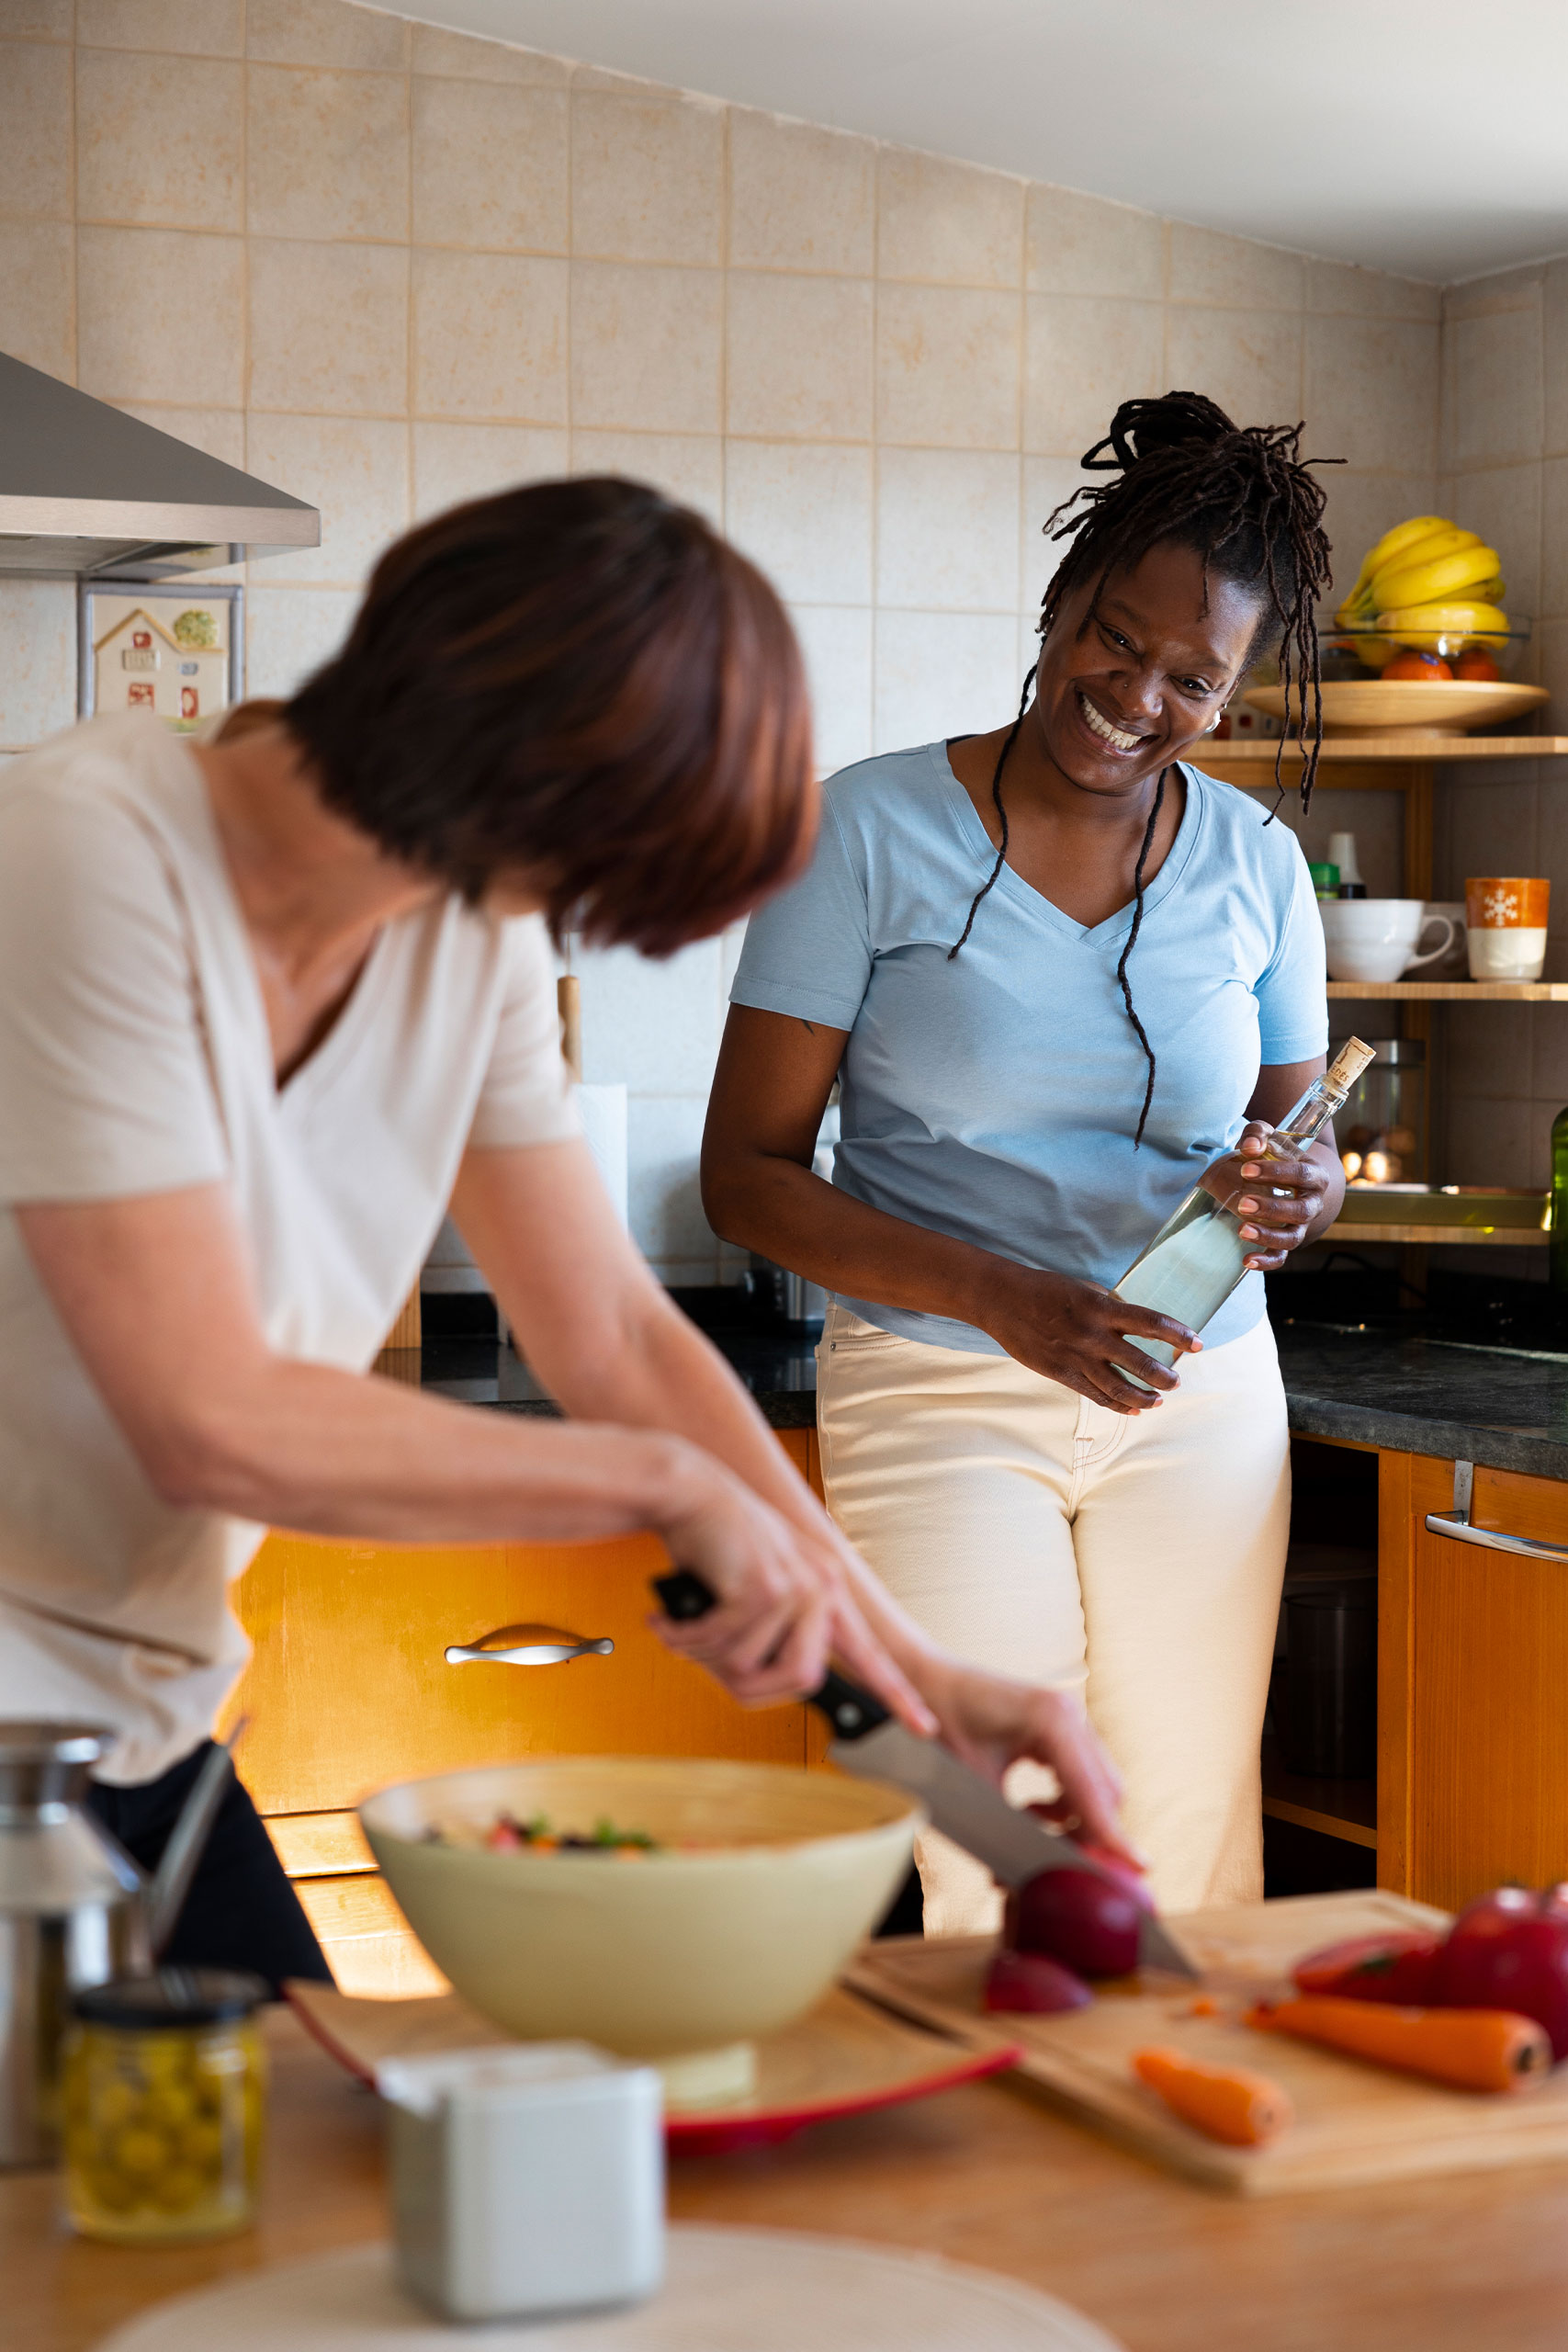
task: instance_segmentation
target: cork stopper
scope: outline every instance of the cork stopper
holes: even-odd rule
[[[1325,1084],[1338,1093],[1347,1095],[1363,1071],[1375,1057],[1375,1047],[1353,1036],[1346,1042],[1325,1074]]]

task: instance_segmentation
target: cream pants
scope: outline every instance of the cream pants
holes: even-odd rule
[[[1159,1905],[1173,1912],[1262,1896],[1259,1742],[1287,1544],[1290,1479],[1286,1407],[1269,1325],[1182,1363],[1179,1388],[1145,1414],[1122,1417],[1005,1358],[940,1349],[888,1334],[830,1305],[818,1353],[818,1426],[826,1495],[833,1517],[899,1601],[935,1639],[969,1662],[1044,1685],[1077,1689],[1125,1780],[1124,1827],[1149,1857]],[[988,1932],[999,1917],[999,1898],[982,1867],[933,1834],[918,1843],[929,1933]],[[1014,1802],[1055,1792],[1048,1771],[1021,1764],[1007,1781]]]

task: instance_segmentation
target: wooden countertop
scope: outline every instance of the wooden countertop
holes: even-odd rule
[[[945,2255],[1021,2278],[1077,2305],[1140,2352],[1560,2352],[1568,2335],[1568,2165],[1243,2203],[1187,2187],[1062,2120],[1026,2091],[1006,2081],[966,2087],[904,2109],[822,2126],[777,2150],[675,2165],[671,2182],[673,2217],[830,2233]],[[257,2233],[217,2245],[149,2252],[73,2241],[55,2221],[52,2175],[0,2176],[0,2257],[6,2352],[82,2352],[145,2305],[220,2278],[386,2233],[378,2110],[283,2014],[271,2015],[273,2146],[262,2221]]]

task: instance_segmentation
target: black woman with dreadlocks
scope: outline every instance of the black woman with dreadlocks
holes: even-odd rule
[[[1238,428],[1208,399],[1179,392],[1124,403],[1085,466],[1099,476],[1046,525],[1067,549],[1043,597],[1041,653],[1010,726],[867,760],[829,781],[814,867],[750,920],[704,1142],[705,1203],[716,1230],[826,1285],[832,1296],[818,1360],[822,1468],[833,1516],[929,1635],[976,1664],[1082,1696],[1124,1780],[1126,1833],[1149,1855],[1157,1899],[1172,1909],[1261,1896],[1258,1744],[1287,1539],[1289,1466],[1285,1405],[1260,1277],[1332,1222],[1343,1181],[1330,1145],[1263,1169],[1251,1154],[1325,1061],[1324,941],[1303,853],[1286,824],[1188,761],[1251,665],[1275,647],[1309,707],[1317,677],[1313,607],[1329,581],[1322,486],[1298,455],[1298,428]],[[1202,1333],[1111,1298],[1110,1288],[1195,1181],[1224,1196],[1244,1189],[1252,1272]],[[978,1865],[934,1838],[919,1852],[929,1930],[987,1928],[997,1902]],[[830,1185],[812,1173],[813,1147],[834,1079],[841,1080],[841,1138]],[[1038,1767],[1014,1766],[1013,1798],[1052,1793]],[[1167,1374],[1137,1341],[1169,1341],[1179,1368]],[[1320,719],[1301,744],[1309,791]]]

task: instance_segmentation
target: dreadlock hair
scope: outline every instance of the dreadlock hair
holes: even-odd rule
[[[1310,804],[1322,741],[1321,666],[1313,609],[1331,582],[1329,543],[1321,525],[1326,492],[1308,468],[1344,459],[1302,460],[1297,453],[1304,425],[1238,428],[1214,402],[1197,393],[1174,390],[1162,397],[1125,401],[1115,413],[1109,434],[1080,460],[1083,470],[1116,473],[1113,483],[1080,486],[1046,520],[1046,534],[1073,542],[1044,593],[1038,628],[1047,635],[1066,596],[1091,574],[1095,581],[1091,609],[1111,571],[1134,565],[1157,542],[1188,547],[1202,559],[1204,607],[1211,573],[1234,582],[1265,582],[1269,601],[1250,650],[1249,662],[1278,642],[1288,717],[1276,756],[1276,784],[1282,789],[1281,762],[1292,733],[1304,761],[1300,786],[1303,812]],[[1306,740],[1306,688],[1314,696],[1311,742]]]
[[[1298,457],[1303,425],[1240,428],[1213,401],[1199,393],[1174,390],[1161,397],[1122,402],[1106,435],[1080,460],[1084,470],[1116,474],[1113,482],[1083,485],[1052,513],[1044,531],[1072,543],[1045,591],[1038,628],[1047,637],[1069,594],[1091,579],[1090,613],[1111,572],[1135,565],[1157,543],[1189,548],[1202,559],[1204,610],[1210,577],[1265,586],[1268,599],[1249,651],[1249,663],[1278,642],[1288,717],[1276,755],[1275,780],[1283,801],[1282,759],[1292,734],[1303,762],[1300,790],[1303,812],[1310,804],[1323,736],[1320,659],[1313,610],[1330,584],[1330,546],[1321,525],[1326,493],[1307,468],[1321,461]],[[1134,871],[1134,916],[1116,971],[1127,1015],[1145,1054],[1148,1075],[1134,1146],[1141,1146],[1156,1083],[1156,1057],[1134,1004],[1126,967],[1144,919],[1144,873],[1163,802],[1168,771],[1161,770]],[[970,937],[978,908],[1000,876],[1009,846],[1009,823],[1001,788],[1006,763],[1021,731],[1033,682],[1032,670],[993,774],[992,798],[999,820],[1000,845],[991,871],[973,899],[951,961]],[[1305,707],[1308,683],[1314,698],[1310,743]]]

